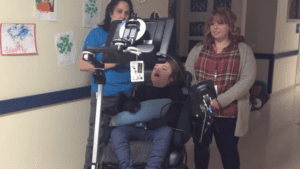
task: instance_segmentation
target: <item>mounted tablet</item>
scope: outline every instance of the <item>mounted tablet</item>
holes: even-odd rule
[[[113,21],[111,24],[105,47],[86,47],[85,50],[86,52],[97,53],[103,53],[102,59],[102,63],[128,63],[135,60],[143,60],[146,65],[153,65],[156,63],[163,63],[165,60],[165,56],[167,53],[172,32],[174,24],[174,18],[157,18],[155,19],[134,19],[127,21]]]

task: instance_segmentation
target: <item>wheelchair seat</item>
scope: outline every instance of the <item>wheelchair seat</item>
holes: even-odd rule
[[[187,160],[187,155],[186,151],[185,144],[191,137],[190,133],[190,126],[185,124],[191,124],[189,120],[190,120],[189,113],[184,110],[188,110],[184,107],[189,105],[185,104],[184,105],[180,114],[178,120],[176,127],[179,130],[174,130],[172,138],[162,166],[162,168],[177,169],[175,168],[182,169],[188,169],[187,164],[186,166]],[[150,153],[152,145],[152,141],[129,140],[129,144],[130,152],[130,157],[133,163],[133,168],[138,169],[146,168],[148,157]],[[102,169],[119,169],[119,163],[116,157],[115,151],[112,147],[110,140],[107,145],[104,147],[104,151],[102,159]],[[192,77],[190,73],[186,71],[186,78],[183,90],[184,96],[186,101],[188,98],[188,93],[184,91],[184,90],[189,91],[190,84]]]

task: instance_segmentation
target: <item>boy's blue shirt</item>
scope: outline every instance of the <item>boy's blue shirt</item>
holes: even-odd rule
[[[132,91],[131,90],[133,85],[130,80],[130,65],[131,64],[128,63],[124,64],[119,64],[116,66],[110,69],[106,69],[105,72],[106,79],[106,83],[103,87],[103,96],[117,96],[119,92],[123,91],[126,95],[127,94]],[[84,43],[84,44],[82,49],[83,51],[85,46],[95,46],[100,47],[105,45],[107,39],[108,33],[104,31],[102,27],[98,27],[91,30]],[[91,77],[92,84],[91,82],[91,87],[94,92],[97,92],[98,88],[98,84],[95,84],[93,74]],[[98,53],[96,57],[97,62],[102,60],[102,54]]]

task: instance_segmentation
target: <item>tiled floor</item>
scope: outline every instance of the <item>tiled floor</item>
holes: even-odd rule
[[[260,110],[252,111],[250,117],[249,131],[247,135],[241,138],[239,142],[239,149],[241,164],[241,169],[300,169],[300,85],[295,87],[287,89],[278,93],[272,94],[270,99]],[[211,147],[211,157],[209,167],[209,169],[223,169],[219,153],[213,140]],[[194,169],[193,156],[193,144],[191,139],[187,144],[188,158],[188,163],[189,169]]]

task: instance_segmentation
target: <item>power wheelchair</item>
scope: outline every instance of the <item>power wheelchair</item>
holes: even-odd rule
[[[167,152],[163,163],[161,168],[180,169],[188,169],[187,164],[186,166],[187,160],[187,154],[185,146],[185,143],[189,140],[191,136],[189,132],[190,127],[189,116],[189,112],[185,112],[187,104],[184,104],[177,123],[176,128],[173,133],[173,137]],[[149,154],[150,154],[152,143],[152,141],[131,140],[129,143],[130,151],[130,156],[133,162],[133,167],[137,169],[141,169],[146,167]],[[119,169],[119,163],[117,159],[114,151],[111,144],[110,140],[104,149],[104,154],[102,158],[102,169]],[[187,101],[188,99],[188,92],[191,80],[191,76],[187,71],[186,74],[187,74],[184,87],[182,88],[184,95],[184,100]]]
[[[82,59],[92,64],[95,68],[93,75],[95,78],[95,83],[98,84],[96,118],[94,136],[94,142],[91,169],[99,169],[99,163],[96,162],[97,156],[97,147],[99,131],[100,112],[101,108],[102,86],[105,82],[104,67],[104,63],[127,63],[130,61],[136,60],[138,55],[139,60],[143,60],[150,65],[156,63],[163,62],[164,58],[168,50],[168,43],[170,40],[170,33],[174,23],[173,19],[148,20],[146,28],[142,29],[141,25],[146,25],[135,17],[135,19],[126,23],[119,21],[112,22],[107,42],[105,47],[86,47]],[[210,125],[212,120],[211,115],[208,113],[209,103],[212,99],[209,95],[202,95],[210,90],[206,84],[194,87],[192,87],[190,92],[190,85],[192,77],[190,73],[187,73],[184,88],[187,92],[185,92],[185,99],[186,101],[180,115],[176,128],[173,133],[173,138],[170,145],[161,168],[177,169],[187,169],[187,153],[185,148],[185,144],[191,137],[193,135],[201,141],[202,135]],[[138,141],[130,141],[130,152],[133,163],[133,167],[139,169],[145,168],[152,143],[151,141]],[[104,155],[102,159],[101,168],[110,168],[115,169],[119,168],[119,164],[116,158],[114,151],[111,146],[110,141],[104,149]],[[102,62],[95,61],[95,53],[103,53]],[[143,31],[149,38],[144,39],[140,45],[138,39],[143,37]],[[189,96],[194,93],[199,93],[200,90],[200,96]],[[137,41],[136,48],[130,47]],[[203,103],[201,104],[196,100],[199,100]],[[129,33],[127,32],[136,32],[134,33]],[[117,38],[122,37],[121,40]]]
[[[212,122],[212,115],[209,106],[212,99],[216,98],[215,90],[211,81],[205,81],[194,86],[190,87],[191,79],[191,74],[188,72],[186,72],[186,76],[185,85],[183,89],[185,96],[184,100],[185,100],[176,128],[173,133],[172,140],[168,150],[165,156],[163,164],[162,163],[161,168],[166,169],[188,169],[187,162],[187,154],[185,144],[193,136],[196,140],[202,141],[202,135],[210,126]],[[151,151],[152,141],[147,141],[131,140],[129,143],[130,151],[130,155],[133,162],[133,168],[138,169],[144,169],[147,164],[148,157]],[[111,145],[110,140],[104,149],[104,155],[102,159],[102,169],[119,169],[119,163],[117,159],[114,151]]]

